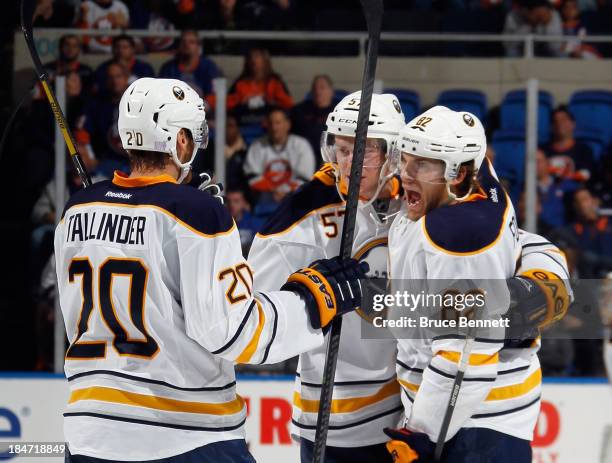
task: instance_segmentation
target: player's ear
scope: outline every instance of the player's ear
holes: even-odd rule
[[[181,128],[177,134],[176,139],[176,148],[179,159],[183,162],[187,159],[185,156],[191,156],[191,152],[189,144],[190,144],[190,138],[187,133],[185,129]]]

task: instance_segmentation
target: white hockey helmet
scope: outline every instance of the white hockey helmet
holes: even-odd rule
[[[377,138],[384,139],[386,143],[386,155],[390,152],[392,146],[395,141],[400,129],[404,126],[405,120],[400,104],[396,96],[389,94],[373,94],[371,102],[367,138]],[[361,90],[348,95],[342,99],[328,116],[326,121],[327,129],[323,134],[321,147],[323,156],[326,161],[336,163],[334,150],[330,149],[333,145],[333,135],[340,135],[350,137],[355,137],[356,133],[358,113],[360,108]]]
[[[205,115],[204,103],[195,90],[183,81],[172,79],[140,78],[133,82],[124,93],[119,105],[118,130],[124,149],[156,151],[169,154],[174,162],[180,170],[179,183],[185,178],[189,171],[198,149],[206,147],[208,142],[208,128]],[[176,145],[177,135],[181,128],[190,132],[194,142],[193,153],[188,161],[181,163],[177,156]]]
[[[447,182],[456,178],[462,163],[473,161],[475,170],[479,169],[485,157],[486,147],[486,138],[483,125],[476,116],[468,112],[455,111],[443,106],[435,106],[413,119],[402,128],[397,139],[394,155],[399,157],[404,153],[443,161],[445,165],[443,176]]]
[[[400,104],[396,96],[389,94],[372,94],[367,134],[367,139],[380,139],[384,140],[383,152],[385,160],[381,168],[377,191],[367,204],[373,202],[377,197],[385,183],[395,174],[395,170],[388,167],[388,156],[392,151],[400,129],[405,125],[405,119]],[[337,167],[337,162],[335,136],[355,137],[361,98],[361,90],[345,96],[327,117],[327,130],[323,132],[321,140],[321,151],[324,160],[331,163],[336,170],[337,185],[340,180],[340,176]],[[364,167],[367,167],[367,155],[364,160]],[[343,196],[341,191],[339,187],[340,196]]]

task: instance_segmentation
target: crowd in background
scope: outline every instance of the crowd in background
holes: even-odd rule
[[[98,29],[143,29],[155,32],[189,29],[204,30],[331,30],[364,30],[364,21],[357,2],[350,0],[338,0],[332,3],[319,0],[200,0],[39,0],[35,25],[41,27],[72,27]],[[612,53],[612,45],[588,43],[588,34],[612,34],[612,2],[608,0],[386,0],[383,30],[405,32],[434,32],[501,33],[518,35],[533,34],[569,37],[566,41],[538,43],[534,49],[537,56],[588,58],[608,56]],[[411,49],[407,43],[383,44],[380,52],[391,54],[418,54],[487,55],[504,53],[508,56],[518,56],[523,54],[523,43],[506,42],[502,44],[473,44],[440,46],[436,44],[423,44]],[[137,41],[138,51],[153,52],[172,48],[172,40],[165,38],[149,38]],[[90,52],[111,52],[111,38],[102,36],[86,37],[85,44]],[[222,39],[209,41],[211,51],[221,53],[243,52],[243,47]],[[335,44],[325,52],[350,53],[355,47]],[[297,51],[301,48],[282,44],[280,49]]]
[[[225,203],[239,228],[245,254],[253,237],[282,200],[310,177],[322,163],[319,144],[326,118],[342,94],[328,75],[314,75],[308,95],[291,95],[282,76],[274,71],[270,50],[257,45],[245,51],[243,71],[229,88],[224,152],[226,163]],[[58,59],[45,64],[52,82],[60,74],[67,77],[67,118],[86,166],[96,179],[110,178],[114,170],[130,170],[117,130],[117,105],[124,90],[137,78],[151,76],[182,79],[192,85],[205,100],[210,120],[215,102],[211,81],[224,73],[209,55],[205,55],[195,30],[184,28],[178,40],[138,41],[128,35],[82,39],[76,35],[61,36]],[[574,117],[563,104],[551,113],[551,141],[537,152],[538,208],[538,232],[559,245],[568,259],[571,279],[606,278],[612,270],[612,150],[597,158],[589,147],[574,139]],[[37,25],[113,28],[157,28],[161,30],[189,27],[203,27],[216,29],[299,28],[299,10],[311,2],[288,0],[238,2],[229,0],[198,2],[186,0],[172,1],[66,0],[39,3]],[[40,88],[35,88],[32,101],[20,112],[13,149],[18,150],[28,170],[24,196],[19,198],[20,208],[31,217],[30,289],[35,304],[38,339],[36,369],[49,369],[52,356],[53,284],[52,250],[54,224],[56,220],[54,170],[54,120]],[[600,340],[544,341],[543,354],[545,375],[602,375]],[[509,10],[505,26],[508,32],[522,33],[547,17],[565,27],[570,20],[579,25],[574,12],[609,7],[605,2],[566,0],[559,4],[531,0],[526,6]],[[157,73],[139,51],[169,50],[173,53]],[[213,171],[214,135],[207,149],[196,157],[194,171]],[[455,0],[444,8],[471,9],[506,8],[506,4]],[[564,330],[577,332],[593,319],[581,319],[581,312],[570,313],[562,323]],[[83,49],[110,55],[94,70],[80,60]],[[81,188],[80,179],[70,171],[67,176],[66,196]],[[598,53],[581,45],[568,54],[575,57]],[[524,199],[520,194],[515,204],[520,220],[524,218]],[[488,119],[487,131],[495,130],[493,117]],[[416,2],[414,7],[425,8],[424,1]],[[430,8],[442,8],[434,1]],[[273,25],[262,19],[274,18]],[[493,148],[487,154],[494,160]],[[209,121],[214,134],[214,120]]]

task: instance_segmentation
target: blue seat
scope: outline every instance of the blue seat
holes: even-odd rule
[[[259,124],[252,124],[240,126],[240,130],[241,134],[245,141],[248,146],[256,139],[264,135],[265,131],[263,127]]]
[[[441,92],[438,97],[437,104],[445,106],[455,111],[466,111],[471,113],[478,117],[484,124],[487,112],[487,98],[485,94],[478,90],[454,89]]]
[[[514,130],[525,131],[526,123],[526,91],[522,89],[508,92],[502,102],[500,110],[501,129],[506,130]],[[540,90],[538,100],[538,112],[537,116],[538,122],[538,144],[546,144],[550,139],[550,132],[551,118],[554,102],[552,95],[548,92]]]
[[[596,128],[590,129],[583,128],[575,130],[574,134],[574,138],[590,147],[596,160],[600,160],[604,153],[607,146],[607,134],[600,129]]]
[[[569,109],[576,121],[576,132],[597,130],[601,131],[605,138],[606,145],[612,142],[612,92],[604,90],[586,90],[573,93],[569,102]]]
[[[419,114],[421,109],[420,102],[420,98],[418,94],[414,91],[406,89],[396,89],[390,88],[384,90],[384,93],[390,93],[396,96],[398,99],[406,120],[408,122]]]
[[[526,143],[524,131],[520,130],[502,130],[495,131],[492,138],[492,145],[495,152],[494,166],[500,180],[505,180],[509,188],[510,196],[516,205],[524,184]]]

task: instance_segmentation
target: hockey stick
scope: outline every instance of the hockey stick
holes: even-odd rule
[[[458,398],[461,387],[468,364],[472,348],[475,341],[474,332],[474,327],[469,328],[459,364],[457,374],[454,381],[446,411],[445,413],[436,444],[434,455],[434,462],[440,462],[446,438],[450,424]]]
[[[341,239],[340,255],[343,259],[351,257],[358,201],[358,197],[372,96],[378,55],[378,48],[382,24],[383,6],[383,0],[360,0],[366,21],[368,32],[368,47],[365,60],[360,105],[358,115],[352,164]],[[332,321],[323,375],[313,452],[313,463],[323,463],[325,454],[325,447],[328,430],[336,367],[338,355],[342,321],[341,317],[337,317]]]
[[[85,168],[64,115],[48,82],[48,76],[41,62],[37,51],[35,47],[32,29],[32,21],[36,4],[36,0],[22,0],[21,5],[21,27],[38,77],[55,118],[56,122],[59,126],[76,170],[85,188],[91,186],[91,180]]]

